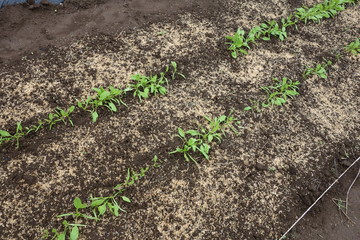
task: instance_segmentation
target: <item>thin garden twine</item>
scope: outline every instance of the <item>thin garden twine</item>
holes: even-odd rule
[[[360,157],[352,163],[335,181],[323,192],[321,196],[317,198],[317,199],[296,221],[279,239],[280,240],[281,240],[285,239],[286,235],[292,230],[303,217],[311,210],[324,195],[340,180],[348,171],[350,169],[360,160]]]

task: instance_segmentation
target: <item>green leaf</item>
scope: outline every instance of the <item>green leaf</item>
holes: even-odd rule
[[[11,137],[12,136],[9,132],[2,130],[0,130],[0,136],[5,137]]]
[[[108,201],[107,205],[112,214],[116,216],[119,216],[119,211],[120,207],[118,205],[115,200],[113,200],[114,204],[114,205],[109,202]]]
[[[76,226],[74,226],[71,231],[70,236],[70,240],[77,240],[79,235],[79,228]]]
[[[234,50],[231,54],[232,58],[236,59],[237,57],[237,52],[235,51]]]
[[[320,73],[319,76],[324,79],[327,79],[327,75],[323,73]]]
[[[194,138],[190,138],[187,142],[187,144],[190,146],[192,146],[198,141]]]
[[[149,95],[149,88],[145,88],[144,92],[139,92],[140,96],[143,98],[148,98],[149,97],[148,93]]]
[[[67,216],[72,216],[75,214],[73,213],[68,213],[66,214],[61,214],[56,216],[59,218]]]
[[[67,233],[61,233],[61,234],[57,236],[57,240],[65,240],[66,234]]]
[[[208,142],[212,142],[213,138],[213,135],[209,135],[208,138]]]
[[[106,199],[98,199],[100,200],[96,200],[91,203],[91,207],[93,207],[101,205],[105,200]]]
[[[92,121],[95,122],[96,122],[99,116],[97,112],[95,111],[93,112],[92,113]]]
[[[84,107],[83,108],[83,103],[81,101],[77,101],[78,108],[79,107],[83,109]]]
[[[109,106],[111,111],[116,112],[117,112],[117,109],[115,105],[113,105],[115,104],[111,102],[107,105]]]
[[[115,216],[119,216],[119,211],[120,207],[118,205],[114,205],[113,207],[113,211],[115,212],[113,212]]]
[[[124,196],[122,196],[122,200],[126,202],[130,203],[131,201],[128,197]]]
[[[81,199],[77,197],[74,199],[74,205],[76,209],[82,209],[87,207],[87,205],[82,203]]]
[[[17,127],[16,131],[18,132],[22,132],[22,127],[21,122],[17,122]]]
[[[292,90],[288,90],[287,89],[286,94],[291,96],[295,96],[299,94],[297,91]]]
[[[113,188],[116,190],[119,190],[123,188],[124,184],[119,184]]]
[[[225,115],[221,115],[223,116],[220,116],[218,120],[220,121],[218,122],[224,122],[225,121],[227,117]]]
[[[67,112],[70,114],[71,113],[75,110],[75,106],[71,106],[68,110]]]
[[[195,130],[189,130],[187,131],[186,132],[186,133],[192,135],[193,136],[197,136],[201,134],[197,131]]]
[[[248,111],[252,110],[252,107],[248,106],[249,107],[245,107],[244,110],[244,111]]]
[[[107,206],[106,208],[106,203],[98,207],[99,214],[100,216],[104,214],[106,212]]]
[[[209,148],[206,147],[205,144],[199,147],[201,148],[198,148],[199,150],[208,161],[209,159],[208,153],[209,149]]]
[[[183,138],[185,138],[185,132],[180,128],[178,128],[178,134]]]
[[[282,98],[277,98],[275,102],[276,105],[283,105],[281,104],[286,103],[286,100]]]
[[[92,90],[97,91],[95,92],[100,93],[102,91],[98,88],[92,88]]]
[[[101,93],[99,97],[99,100],[103,101],[104,100],[111,95],[109,91],[104,91],[106,92]]]
[[[167,89],[166,88],[161,86],[159,89],[160,94],[162,95],[166,95],[167,91]]]

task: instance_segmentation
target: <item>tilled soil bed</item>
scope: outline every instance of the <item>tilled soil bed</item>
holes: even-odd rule
[[[18,150],[13,142],[0,145],[0,233],[1,239],[40,239],[45,229],[60,228],[62,220],[57,215],[73,211],[73,199],[78,196],[85,202],[90,195],[105,196],[112,192],[112,188],[125,179],[128,168],[139,169],[149,164],[156,154],[161,161],[160,167],[153,169],[124,193],[132,202],[121,205],[127,211],[116,217],[107,212],[100,222],[85,221],[79,239],[278,239],[345,168],[360,155],[360,84],[360,58],[343,52],[343,47],[360,35],[360,5],[350,6],[334,18],[325,20],[320,23],[298,24],[298,30],[292,30],[285,41],[260,41],[247,55],[232,59],[225,43],[225,36],[233,33],[239,27],[247,30],[265,21],[288,16],[298,7],[314,5],[320,1],[278,1],[195,0],[173,1],[165,0],[69,1],[62,6],[43,6],[31,11],[25,6],[12,6],[0,10],[0,113],[0,128],[13,133],[18,120],[26,127],[45,117],[57,107],[66,108],[94,93],[91,88],[113,86],[124,87],[131,82],[131,76],[137,73],[146,75],[157,74],[172,61],[177,61],[179,70],[186,78],[179,77],[169,83],[167,95],[154,97],[140,101],[130,96],[124,99],[128,107],[122,106],[116,114],[105,110],[99,111],[99,120],[93,124],[89,113],[76,110],[73,119],[74,126],[58,124],[50,130],[45,129],[22,138]],[[181,154],[168,154],[183,143],[177,136],[177,128],[193,129],[204,122],[203,116],[215,117],[232,112],[240,122],[239,135],[228,130],[222,142],[211,146],[210,159],[199,161],[199,165],[185,161]],[[302,82],[299,88],[300,94],[281,107],[265,108],[260,111],[242,111],[251,101],[262,98],[264,94],[259,88],[273,84],[273,77],[285,77]],[[303,70],[320,63],[325,59],[333,61],[326,80],[318,77],[303,78]],[[302,234],[296,233],[289,239],[301,239]],[[342,56],[335,55],[340,50]]]

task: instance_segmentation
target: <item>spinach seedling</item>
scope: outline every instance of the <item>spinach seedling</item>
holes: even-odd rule
[[[152,95],[156,96],[157,94],[164,95],[168,94],[166,88],[169,84],[168,80],[166,76],[169,71],[169,66],[166,66],[164,72],[162,72],[158,75],[154,75],[149,77],[138,74],[132,76],[131,79],[135,82],[128,87],[133,93],[134,97],[138,97],[140,101],[148,98]],[[173,61],[171,63],[172,68],[171,79],[174,80],[177,74],[182,77],[185,78],[185,76],[177,71],[177,63]]]
[[[13,136],[8,132],[4,130],[0,130],[0,144],[1,144],[5,142],[7,142],[13,139]]]
[[[17,122],[16,132],[15,133],[12,137],[12,138],[16,140],[16,149],[19,149],[20,145],[19,141],[20,139],[21,138],[25,136],[26,134],[23,130],[23,128],[21,122]]]
[[[80,232],[79,227],[86,227],[86,225],[80,224],[72,224],[67,222],[69,221],[64,220],[62,223],[63,227],[64,225],[64,229],[62,232],[58,232],[58,230],[56,229],[52,229],[52,233],[54,234],[51,239],[52,240],[63,240],[67,239],[67,235],[69,240],[77,240],[79,236]],[[49,235],[48,231],[45,231],[44,238],[48,238],[49,236]]]
[[[232,111],[229,116],[223,115],[212,119],[206,116],[204,117],[207,121],[207,126],[200,126],[198,130],[190,129],[192,130],[185,131],[181,128],[178,128],[178,132],[177,136],[183,141],[183,145],[181,147],[177,147],[174,151],[170,152],[170,154],[180,153],[183,154],[185,161],[189,162],[193,162],[197,164],[197,160],[190,154],[199,152],[205,159],[209,160],[209,152],[211,148],[210,144],[216,139],[220,144],[223,136],[225,136],[225,129],[229,128],[236,133],[238,133],[233,125],[235,122],[238,123],[236,119],[232,115]]]
[[[316,67],[312,68],[308,67],[308,69],[307,67],[303,74],[303,77],[306,78],[311,75],[316,75],[320,77],[320,78],[327,79],[327,68],[332,65],[332,62],[329,60],[322,64],[317,64]]]
[[[356,55],[360,53],[360,38],[357,38],[356,40],[352,42],[348,45],[345,48],[346,51],[352,53],[354,55]]]
[[[246,49],[250,49],[250,47],[248,43],[251,41],[249,39],[247,42],[245,35],[245,31],[240,29],[238,29],[236,33],[234,35],[226,36],[226,39],[230,41],[226,42],[226,44],[230,45],[228,49],[231,51],[231,55],[233,58],[237,58],[239,53],[242,54],[247,55],[248,53]],[[257,28],[253,33],[254,35],[258,34],[256,32]]]
[[[99,116],[97,110],[98,112],[98,108],[103,106],[107,108],[111,111],[113,112],[117,112],[117,108],[115,104],[119,105],[121,104],[127,107],[127,105],[122,101],[122,97],[124,96],[126,92],[132,90],[128,88],[127,88],[123,90],[110,86],[108,90],[104,89],[103,87],[97,88],[93,88],[93,89],[97,94],[96,96],[92,97],[88,97],[86,100],[82,101],[78,101],[77,104],[80,108],[91,113],[93,123],[94,122],[96,122]]]
[[[263,90],[267,93],[267,99],[265,103],[261,103],[263,107],[267,107],[276,105],[280,106],[286,103],[288,98],[292,98],[297,95],[299,95],[298,89],[298,85],[301,83],[298,81],[293,82],[293,81],[285,77],[284,77],[280,80],[277,78],[273,78],[276,83],[275,85],[262,87],[260,88]]]

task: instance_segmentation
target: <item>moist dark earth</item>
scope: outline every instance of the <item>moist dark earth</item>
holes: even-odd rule
[[[169,83],[167,96],[149,98],[141,102],[129,96],[124,99],[129,108],[121,107],[118,114],[100,110],[98,122],[92,123],[89,113],[78,111],[73,116],[74,126],[59,125],[50,130],[43,130],[23,138],[17,150],[12,142],[0,145],[0,233],[1,239],[40,239],[45,229],[60,228],[62,220],[57,215],[73,211],[73,198],[80,197],[84,202],[90,195],[107,196],[113,187],[124,180],[128,168],[139,169],[150,163],[155,154],[161,159],[161,167],[152,170],[134,186],[123,193],[133,201],[122,205],[128,211],[117,218],[108,213],[98,222],[85,221],[86,227],[81,229],[81,239],[278,239],[332,182],[360,155],[359,99],[360,59],[344,52],[342,48],[360,35],[360,5],[351,6],[332,19],[316,24],[299,24],[298,30],[292,30],[285,41],[259,42],[248,55],[232,60],[225,44],[225,36],[231,34],[239,27],[247,30],[267,20],[276,19],[290,15],[297,7],[313,5],[321,1],[273,1],[199,0],[171,1],[167,0],[69,1],[60,6],[11,6],[0,9],[0,128],[13,133],[18,120],[26,127],[45,117],[57,107],[66,108],[94,93],[91,88],[113,86],[124,87],[131,82],[131,75],[138,73],[148,75],[160,73],[170,61],[176,61],[185,79],[178,77]],[[349,219],[338,211],[332,199],[345,199],[347,190],[357,174],[359,163],[338,183],[289,235],[286,239],[360,239],[359,226],[359,180],[354,184],[349,200]],[[176,136],[177,128],[190,129],[204,123],[203,116],[216,117],[231,111],[240,122],[239,134],[228,131],[221,144],[213,144],[209,161],[200,161],[199,166],[185,162],[180,154],[168,154],[182,143]],[[299,96],[291,100],[284,106],[249,112],[242,111],[251,101],[265,97],[260,87],[271,85],[274,77],[287,77],[301,82]],[[308,67],[320,63],[325,59],[332,61],[327,80],[314,77],[304,79],[302,73]]]

